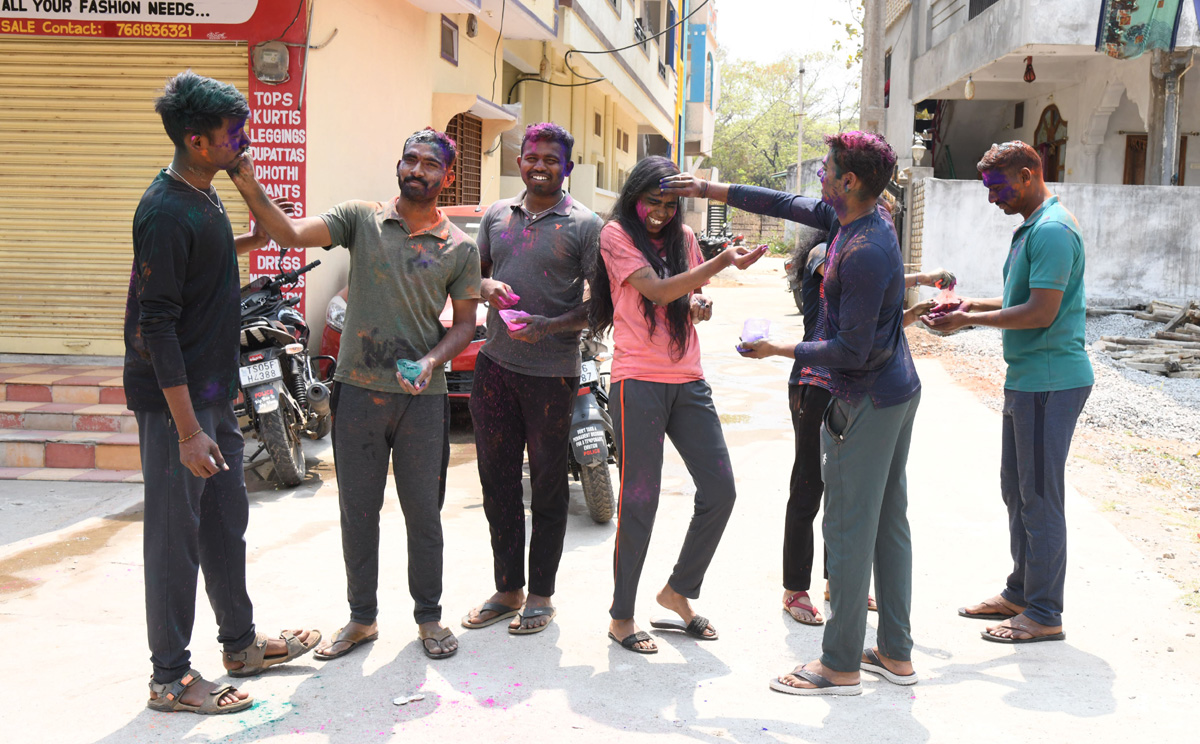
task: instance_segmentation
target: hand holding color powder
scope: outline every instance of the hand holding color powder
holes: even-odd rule
[[[742,332],[740,338],[740,343],[735,347],[737,351],[744,352],[748,350],[745,345],[768,338],[770,334],[770,321],[765,319],[747,319],[744,323]]]
[[[496,306],[500,309],[506,309],[514,307],[520,301],[520,296],[509,288],[508,292],[501,288],[496,295]]]
[[[522,319],[530,317],[530,314],[524,311],[509,309],[503,309],[498,311],[500,316],[510,331],[516,331],[524,327],[527,323]]]

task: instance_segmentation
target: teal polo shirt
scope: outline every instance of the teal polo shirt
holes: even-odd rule
[[[1063,291],[1062,303],[1054,320],[1047,328],[1002,331],[1004,357],[1007,364],[1006,389],[1024,392],[1044,392],[1073,389],[1092,385],[1094,380],[1092,367],[1085,348],[1085,299],[1084,280],[1085,256],[1081,232],[1076,218],[1060,204],[1057,196],[1051,196],[1014,233],[1009,254],[1004,267],[1003,308],[1027,303],[1033,288]]]

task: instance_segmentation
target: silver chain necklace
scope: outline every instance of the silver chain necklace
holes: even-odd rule
[[[535,213],[528,209],[523,200],[522,207],[530,216],[530,220],[531,222],[539,218],[549,212],[557,208],[565,199],[567,192],[562,189],[562,195],[558,201],[551,207]]]
[[[224,213],[223,205],[220,200],[219,196],[214,189],[210,186],[211,193],[201,190],[188,182],[185,178],[169,165],[165,169],[173,174],[177,179],[195,191],[205,196],[212,205],[222,213]],[[212,199],[215,195],[217,200]]]

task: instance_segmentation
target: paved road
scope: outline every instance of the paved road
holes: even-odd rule
[[[864,674],[866,693],[858,699],[799,699],[768,691],[767,679],[819,654],[821,631],[791,622],[780,609],[780,546],[791,446],[784,387],[787,363],[745,361],[731,352],[742,320],[750,315],[777,318],[777,334],[798,333],[800,325],[774,260],[731,283],[724,278],[712,288],[717,319],[700,327],[706,362],[738,476],[739,502],[696,607],[719,627],[722,639],[711,644],[660,634],[658,656],[629,654],[605,638],[614,527],[589,521],[576,485],[557,599],[559,618],[540,636],[511,637],[500,627],[461,633],[462,650],[454,659],[431,663],[419,651],[406,590],[403,522],[393,498],[384,507],[381,639],[366,650],[325,665],[309,659],[244,684],[259,701],[252,710],[226,717],[166,716],[144,710],[148,667],[142,607],[141,521],[136,509],[113,519],[95,519],[137,498],[101,485],[69,492],[74,502],[38,513],[46,499],[40,486],[3,484],[0,499],[0,631],[8,642],[0,660],[2,737],[13,742],[305,741],[349,744],[367,741],[650,741],[650,735],[681,741],[994,741],[1015,734],[1026,741],[1194,741],[1195,710],[1200,702],[1198,616],[1179,609],[1178,592],[1082,498],[1071,492],[1067,641],[1014,648],[979,640],[980,623],[958,619],[954,608],[994,594],[1008,568],[1005,521],[998,493],[999,418],[953,384],[937,360],[918,362],[925,388],[908,475],[915,554],[914,629],[919,686],[899,689]],[[249,572],[260,628],[268,631],[308,623],[330,634],[346,620],[333,473],[326,459],[306,485],[287,492],[259,486],[252,495]],[[454,621],[489,593],[490,555],[468,425],[456,425],[446,508],[445,617]],[[669,454],[658,522],[639,597],[638,618],[645,625],[676,555],[691,509],[692,485],[680,460]],[[211,676],[221,670],[211,613],[201,595],[193,649],[195,666]],[[418,692],[426,699],[399,708],[391,700]]]

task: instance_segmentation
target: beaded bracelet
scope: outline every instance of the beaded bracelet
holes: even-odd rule
[[[198,435],[202,433],[203,429],[199,427],[196,431],[189,435],[178,440],[180,444],[184,443],[192,439]]]

